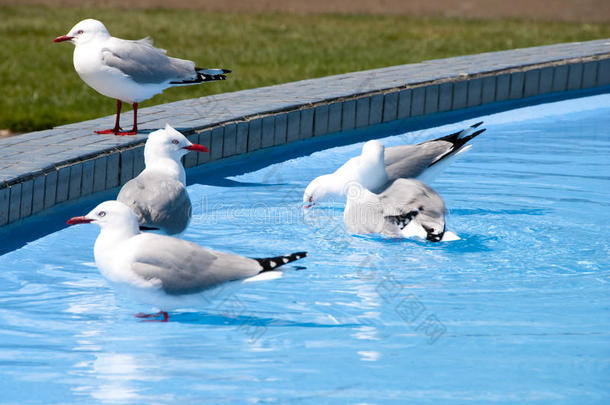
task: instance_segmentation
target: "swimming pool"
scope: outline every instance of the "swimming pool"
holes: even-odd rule
[[[47,235],[0,257],[0,403],[222,403],[361,403],[516,402],[605,403],[609,396],[610,318],[609,299],[610,207],[610,95],[598,95],[513,110],[439,127],[380,138],[386,146],[418,142],[446,134],[482,119],[489,130],[474,141],[474,148],[431,184],[444,198],[450,211],[446,224],[463,239],[455,242],[435,244],[419,241],[345,235],[339,207],[317,207],[315,214],[304,217],[300,208],[303,189],[312,178],[331,171],[360,151],[361,143],[335,147],[260,168],[224,181],[222,167],[214,172],[192,170],[189,189],[195,217],[183,237],[209,247],[252,256],[274,255],[301,250],[309,250],[309,258],[296,263],[306,269],[288,268],[282,279],[246,284],[236,294],[214,297],[197,312],[174,313],[168,324],[139,322],[132,314],[151,309],[114,294],[93,264],[93,243],[98,231],[96,226],[69,227]]]

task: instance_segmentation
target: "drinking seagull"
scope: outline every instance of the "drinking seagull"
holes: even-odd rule
[[[193,303],[201,303],[204,298],[201,294],[232,281],[251,278],[261,273],[274,270],[285,264],[305,257],[307,252],[299,252],[284,256],[261,258],[249,258],[233,254],[209,250],[197,244],[164,235],[140,232],[137,218],[129,207],[118,201],[106,201],[97,206],[85,216],[75,217],[67,221],[68,225],[91,223],[98,225],[101,229],[94,246],[95,263],[103,276],[116,286],[143,301],[160,309],[159,314],[153,315],[137,314],[141,317],[162,316],[163,322],[169,319],[168,310],[189,306]]]
[[[191,202],[186,189],[186,175],[180,158],[190,151],[209,152],[207,147],[192,143],[182,134],[167,124],[165,128],[153,132],[149,135],[144,149],[145,169],[136,177],[125,184],[121,189],[118,195],[117,200],[129,206],[135,213],[142,228],[158,228],[169,234],[181,233],[187,227],[192,214]]]
[[[313,180],[307,187],[303,196],[304,207],[308,208],[319,202],[334,198],[344,198],[346,191],[346,185],[352,182],[359,183],[372,192],[379,193],[386,187],[388,182],[401,178],[416,178],[422,181],[429,182],[449,165],[455,157],[469,150],[472,146],[466,143],[486,130],[477,128],[484,122],[479,122],[465,129],[443,137],[413,145],[403,145],[386,148],[377,140],[368,141],[363,146],[361,155],[350,159],[333,173],[320,176]]]
[[[208,81],[225,80],[228,69],[206,69],[196,67],[194,62],[166,56],[166,50],[154,47],[149,37],[139,40],[126,40],[112,37],[101,22],[93,19],[85,19],[74,26],[68,34],[55,38],[54,42],[71,41],[75,46],[73,62],[76,71],[84,82],[103,95],[117,99],[117,114],[114,128],[95,132],[100,134],[133,135],[137,133],[137,115],[138,103],[164,91],[168,87],[203,83]],[[133,104],[134,114],[133,127],[131,131],[122,131],[119,124],[122,102]]]
[[[377,233],[390,237],[418,237],[436,242],[460,239],[455,234],[445,229],[445,205],[439,194],[418,180],[401,178],[393,181],[383,192],[376,194],[368,190],[360,184],[353,182],[348,185],[346,194],[347,200],[344,212],[344,221],[348,232],[359,234]]]

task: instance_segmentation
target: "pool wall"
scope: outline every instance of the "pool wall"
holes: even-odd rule
[[[563,93],[584,89],[602,88],[610,85],[610,39],[578,43],[569,43],[456,57],[332,76],[187,100],[144,108],[139,111],[140,136],[122,137],[94,134],[92,130],[112,126],[115,116],[106,117],[12,137],[0,139],[0,227],[64,203],[120,186],[137,175],[144,168],[143,149],[147,133],[168,123],[186,134],[191,141],[207,146],[210,154],[191,153],[184,157],[184,165],[188,168],[219,160],[301,140],[398,120],[408,120],[432,114],[515,100],[536,100],[536,96]]]

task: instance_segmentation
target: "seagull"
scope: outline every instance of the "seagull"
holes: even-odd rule
[[[452,232],[446,231],[445,222],[446,207],[440,195],[427,185],[415,179],[405,179],[401,178],[395,180],[382,192],[377,195],[358,183],[353,182],[348,185],[346,194],[347,200],[344,212],[344,222],[348,232],[356,234],[364,234],[377,233],[390,237],[417,237],[435,242],[456,240],[460,238]]]
[[[191,143],[183,134],[166,124],[165,128],[153,132],[149,135],[144,149],[145,163],[145,169],[136,177],[125,184],[121,189],[118,195],[117,200],[127,205],[134,211],[143,230],[152,229],[160,229],[168,234],[174,234],[182,232],[187,226],[191,218],[192,210],[191,202],[186,189],[186,175],[180,158],[190,151],[210,152],[205,146]]]
[[[139,317],[149,317],[162,316],[162,321],[169,321],[168,310],[180,308],[202,300],[206,291],[218,288],[231,281],[251,279],[262,273],[273,271],[285,264],[306,257],[307,252],[299,252],[284,256],[261,258],[249,258],[234,254],[211,250],[194,243],[168,236],[151,233],[140,233],[138,219],[128,206],[118,201],[104,201],[85,216],[74,217],[66,221],[68,225],[91,223],[98,225],[101,230],[95,242],[94,250],[95,262],[102,275],[115,286],[144,302],[160,308],[159,314],[138,314]]]
[[[309,208],[317,203],[334,198],[343,198],[347,190],[346,186],[352,182],[356,182],[374,193],[378,193],[384,190],[389,182],[401,178],[417,178],[422,181],[429,182],[441,172],[459,155],[469,150],[471,146],[466,143],[486,130],[477,128],[484,122],[479,122],[463,130],[443,137],[413,145],[403,145],[386,148],[378,140],[371,140],[364,144],[360,155],[350,159],[333,173],[320,176],[313,180],[307,187],[303,196],[303,202],[304,208]]]
[[[75,46],[73,57],[73,63],[76,71],[84,82],[103,95],[117,99],[117,114],[114,128],[95,132],[99,134],[134,135],[138,132],[137,117],[138,103],[162,92],[167,88],[174,86],[197,84],[210,81],[226,80],[225,74],[232,71],[225,69],[206,69],[196,67],[194,62],[166,56],[166,50],[154,47],[149,37],[139,40],[126,40],[112,37],[102,22],[92,19],[86,19],[76,24],[67,34],[55,38],[54,42],[72,42]],[[133,130],[124,132],[119,124],[122,102],[133,104],[134,114]]]

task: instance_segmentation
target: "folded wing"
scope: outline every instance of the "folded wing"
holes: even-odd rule
[[[217,286],[225,282],[246,278],[257,274],[262,270],[262,266],[255,260],[237,255],[209,250],[190,242],[161,235],[149,234],[140,234],[135,255],[132,270],[143,279],[157,283],[164,292],[171,295],[191,294],[203,291]]]
[[[170,177],[154,172],[149,173],[143,172],[137,177],[126,183],[120,191],[117,199],[130,207],[136,214],[141,225],[160,228],[169,234],[173,234],[181,232],[186,228],[191,218],[192,208],[191,202],[186,189],[182,183]]]
[[[142,84],[156,84],[174,81],[197,80],[197,75],[195,68],[195,62],[166,56],[166,50],[154,47],[151,40],[147,38],[135,41],[112,38],[102,52],[102,61],[106,66],[117,69],[137,83]]]

